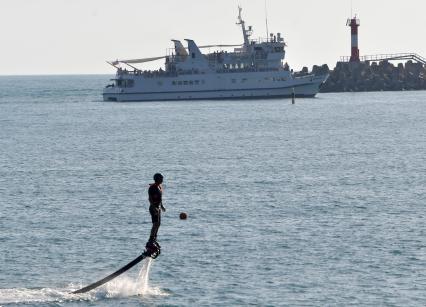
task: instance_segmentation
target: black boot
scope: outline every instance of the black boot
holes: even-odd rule
[[[161,252],[161,248],[158,243],[154,240],[151,239],[146,243],[144,255],[145,253],[145,255],[154,259],[158,257],[158,256]]]
[[[161,247],[157,241],[157,238],[153,238],[151,236],[147,244],[149,243],[150,244],[155,246],[160,249]]]

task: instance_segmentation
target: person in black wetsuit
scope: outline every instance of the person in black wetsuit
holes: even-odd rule
[[[161,222],[161,211],[165,212],[166,210],[162,203],[162,194],[163,190],[162,189],[163,177],[160,173],[156,173],[153,178],[154,179],[154,183],[150,185],[148,190],[149,200],[150,205],[149,210],[152,220],[152,227],[149,240],[148,242],[155,244],[159,246],[157,242],[157,235]]]

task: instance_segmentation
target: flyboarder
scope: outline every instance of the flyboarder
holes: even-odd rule
[[[149,210],[151,216],[152,222],[152,227],[149,240],[146,247],[152,246],[156,246],[154,247],[160,248],[160,247],[157,241],[157,236],[158,232],[161,222],[161,211],[165,212],[166,210],[162,203],[162,196],[163,190],[162,185],[163,181],[163,177],[160,173],[156,173],[153,177],[154,181],[150,186],[148,190],[149,200],[150,205]]]
[[[78,290],[71,292],[74,294],[86,293],[108,282],[122,274],[144,259],[148,257],[155,259],[161,254],[161,248],[157,241],[157,235],[161,222],[161,211],[165,212],[166,210],[162,203],[162,194],[163,190],[162,185],[163,181],[163,177],[160,173],[156,173],[153,178],[155,182],[149,186],[148,192],[150,205],[149,210],[152,220],[152,227],[149,239],[145,246],[145,250],[142,254],[126,265],[113,273],[102,279]]]

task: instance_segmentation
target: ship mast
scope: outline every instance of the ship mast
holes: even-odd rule
[[[245,25],[245,21],[242,19],[241,14],[242,9],[239,5],[238,8],[239,12],[237,25],[241,25],[242,30],[244,38],[244,46],[246,49],[249,45],[249,38],[251,34],[251,26],[249,26],[249,30],[246,30]]]

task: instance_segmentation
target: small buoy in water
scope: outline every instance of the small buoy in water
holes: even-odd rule
[[[187,214],[185,212],[181,212],[179,216],[181,220],[183,220],[187,219]]]

